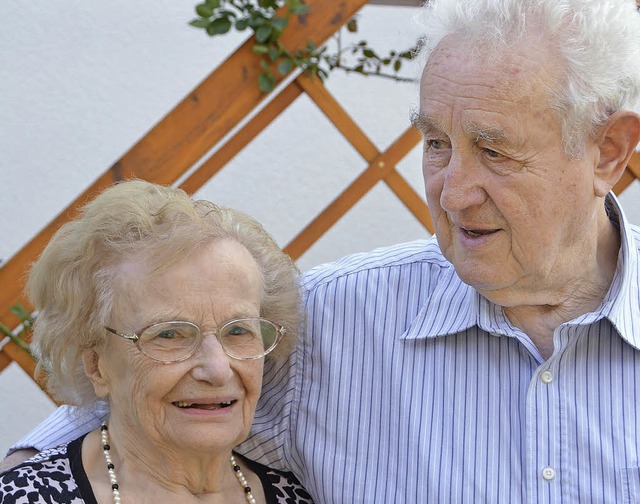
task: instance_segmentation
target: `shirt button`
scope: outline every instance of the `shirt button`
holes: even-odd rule
[[[553,374],[549,371],[544,371],[540,374],[540,378],[543,383],[548,384],[552,382],[553,380]]]
[[[550,467],[546,467],[542,469],[542,476],[545,480],[550,481],[554,479],[555,475],[555,470]]]

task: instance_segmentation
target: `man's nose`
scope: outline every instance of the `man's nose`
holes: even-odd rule
[[[440,197],[440,205],[442,209],[449,213],[454,213],[459,212],[471,207],[481,205],[486,199],[486,194],[483,187],[483,177],[482,168],[474,157],[469,155],[453,152],[448,165],[444,169],[442,191]]]

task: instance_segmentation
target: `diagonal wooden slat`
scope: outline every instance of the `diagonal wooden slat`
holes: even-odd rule
[[[640,154],[636,150],[629,161],[627,168],[636,178],[640,179]]]
[[[10,365],[12,361],[5,352],[0,352],[0,369],[3,369]]]
[[[197,168],[180,186],[184,190],[190,194],[194,193],[213,177],[217,173],[261,132],[301,94],[302,90],[298,83],[294,80],[239,131],[224,145]]]
[[[381,153],[372,142],[320,81],[316,79],[314,81],[301,75],[298,80],[303,89],[320,109],[356,150],[366,161],[370,162]]]
[[[36,376],[36,363],[30,355],[17,345],[11,341],[3,346],[3,351],[0,355],[0,365],[2,365],[2,369],[8,366],[12,361],[19,365],[37,384],[49,397],[53,402],[57,402],[52,395],[47,392],[44,381],[46,379],[44,375]]]
[[[0,319],[8,326],[18,325],[18,321],[8,309],[19,301],[27,308],[31,308],[22,297],[25,273],[30,263],[34,261],[51,237],[63,223],[75,217],[80,207],[115,181],[135,177],[166,184],[172,184],[254,109],[265,98],[256,85],[257,77],[261,70],[258,57],[251,51],[254,41],[250,38],[217,69],[208,76],[119,160],[103,174],[0,269]],[[321,0],[306,0],[310,12],[300,19],[292,17],[290,26],[280,40],[289,50],[304,46],[308,40],[321,44],[347,21],[365,4],[367,0],[341,0],[337,2],[325,2]],[[10,350],[3,347],[0,351],[0,372],[5,366]],[[195,176],[189,183],[196,184]]]
[[[309,96],[364,159],[370,162],[380,155],[375,146],[322,84],[316,81],[310,81],[306,79],[300,79],[300,83]],[[396,171],[392,169],[385,180],[389,186],[405,205],[432,234],[433,228],[427,206],[424,202]],[[412,149],[421,139],[420,134],[406,136],[409,141],[406,152]]]
[[[19,300],[23,273],[58,227],[77,212],[77,208],[115,180],[137,177],[161,183],[174,183],[260,104],[264,97],[255,84],[260,67],[248,41],[197,87],[128,152],[0,270],[0,320],[12,317],[8,313],[9,306]],[[241,129],[195,170],[180,186],[192,194],[212,177],[280,113],[304,91],[369,165],[364,172],[304,229],[285,249],[295,260],[382,179],[409,210],[432,233],[433,225],[425,202],[397,171],[394,166],[420,141],[420,135],[410,127],[382,154],[379,150],[322,84],[319,80],[300,75],[288,85]],[[290,48],[304,45],[308,39],[320,44],[365,4],[366,0],[348,0],[336,2],[306,1],[312,11],[299,23],[295,20],[282,41]],[[14,360],[32,376],[34,364],[27,354],[11,342],[0,349],[0,371]],[[640,176],[640,154],[634,153],[621,180],[614,189],[618,194]]]
[[[257,87],[256,80],[261,70],[258,58],[252,51],[253,39],[245,43],[199,85],[117,162],[109,169],[0,269],[0,319],[7,325],[16,325],[17,321],[8,308],[20,300],[26,268],[37,256],[52,235],[62,224],[75,215],[79,207],[113,182],[125,178],[137,177],[165,184],[173,183],[218,141],[247,115],[264,97]],[[285,47],[292,49],[304,46],[309,39],[320,45],[365,4],[367,0],[341,0],[337,2],[328,2],[321,0],[306,0],[310,11],[300,22],[295,16],[281,40]]]
[[[414,128],[410,127],[383,153],[374,158],[366,170],[353,182],[299,234],[283,249],[295,260],[296,260],[351,208],[378,182],[390,173],[398,162],[404,157],[419,140],[420,135]]]
[[[617,195],[624,191],[636,178],[628,167],[623,173],[620,179],[614,186],[612,190]]]
[[[32,357],[26,352],[12,341],[8,341],[2,348],[2,360],[0,360],[0,365],[4,364],[4,359],[8,359],[10,361],[5,365],[7,365],[12,361],[16,362],[26,373],[34,378],[36,365]],[[3,369],[7,366],[3,366]]]
[[[384,179],[385,182],[420,223],[433,235],[434,229],[433,224],[428,207],[423,199],[417,194],[413,188],[396,170],[392,170]]]

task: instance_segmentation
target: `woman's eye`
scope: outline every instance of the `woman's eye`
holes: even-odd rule
[[[226,334],[230,336],[239,336],[243,335],[247,333],[247,329],[241,326],[236,326],[231,327],[226,330]]]
[[[172,330],[164,330],[166,331],[162,331],[155,336],[156,338],[165,339],[174,339],[178,337],[179,337],[179,335],[176,331]]]

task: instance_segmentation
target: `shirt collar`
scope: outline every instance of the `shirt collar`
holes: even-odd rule
[[[408,329],[399,339],[413,340],[432,338],[454,334],[476,326],[490,333],[513,336],[518,332],[508,321],[501,307],[490,302],[471,287],[462,283],[451,264],[447,268],[443,268],[434,290]],[[617,267],[612,284],[599,309],[595,312],[586,314],[571,322],[575,324],[589,324],[602,317],[607,317],[627,342],[640,350],[640,334],[633,334],[631,329],[632,321],[640,318],[640,288],[638,280],[640,273],[639,247],[634,239],[632,230],[616,197],[610,192],[605,201],[610,219],[620,228],[621,242]]]
[[[600,318],[606,317],[618,331],[622,338],[635,348],[640,350],[640,334],[634,334],[632,327],[634,321],[640,320],[640,236],[634,238],[634,234],[639,234],[640,230],[632,228],[614,194],[610,193],[606,198],[605,203],[610,220],[619,227],[621,242],[616,269],[612,283],[599,309],[594,312],[586,314],[572,322],[576,324],[584,323],[591,323]]]
[[[434,290],[429,296],[426,303],[419,312],[408,329],[399,339],[414,340],[439,337],[460,332],[476,325],[478,317],[478,308],[480,295],[471,287],[460,280],[452,266],[449,262],[447,267],[442,268]]]

